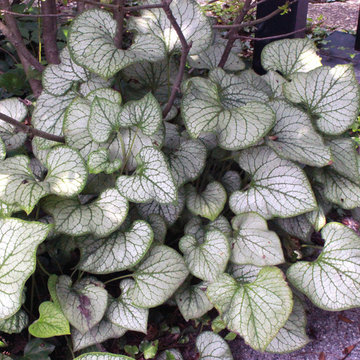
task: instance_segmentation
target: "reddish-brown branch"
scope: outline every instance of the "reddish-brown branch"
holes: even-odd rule
[[[6,115],[2,113],[0,113],[0,119],[16,127],[19,131],[39,137],[53,141],[58,142],[65,143],[65,141],[64,137],[53,135],[37,129],[33,128]]]
[[[42,33],[44,44],[45,56],[48,63],[53,64],[59,64],[60,62],[59,53],[56,41],[57,35],[57,19],[49,16],[56,14],[57,10],[56,5],[56,0],[46,0],[41,2],[41,9],[42,15],[44,15],[42,23],[42,27],[43,33]]]
[[[221,58],[219,62],[218,66],[222,68],[224,67],[229,56],[234,43],[236,39],[235,36],[238,30],[237,28],[230,30],[228,35],[229,39],[228,40]],[[236,18],[234,22],[235,25],[241,24],[243,21],[250,8],[252,1],[253,0],[245,0],[244,6],[243,7],[239,14]]]
[[[171,0],[162,0],[163,8],[166,15],[177,34],[181,43],[182,51],[179,68],[177,75],[172,87],[169,99],[163,111],[164,119],[169,112],[174,103],[177,93],[180,92],[180,86],[184,75],[187,57],[193,43],[188,43],[179,25],[170,8]]]
[[[302,32],[307,29],[305,27],[294,31],[278,35],[271,36],[260,38],[245,36],[239,35],[238,34],[237,39],[245,40],[260,41],[267,40],[271,40],[280,39],[288,36],[293,35],[297,33]]]
[[[114,41],[115,46],[120,49],[122,49],[123,41],[124,24],[125,16],[125,9],[124,11],[125,0],[117,0],[117,4],[119,8],[114,10],[114,19],[116,20],[117,24],[117,29]]]

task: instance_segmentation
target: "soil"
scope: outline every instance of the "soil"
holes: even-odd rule
[[[337,30],[356,30],[357,24],[360,5],[360,0],[348,0],[345,2],[317,3],[309,3],[308,14],[308,18],[312,18],[314,21],[323,15],[323,24],[328,27],[333,28],[337,28]]]

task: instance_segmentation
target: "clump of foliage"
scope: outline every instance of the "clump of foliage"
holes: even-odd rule
[[[353,209],[360,205],[360,178],[359,155],[349,132],[358,116],[360,95],[352,67],[343,64],[332,68],[322,66],[313,43],[307,39],[283,40],[267,45],[262,54],[262,65],[268,72],[264,77],[246,69],[235,53],[230,52],[223,68],[219,68],[225,46],[213,32],[210,23],[194,0],[173,0],[155,8],[141,9],[139,16],[129,18],[126,28],[134,34],[132,45],[126,49],[115,47],[116,23],[108,11],[96,9],[85,11],[73,21],[60,63],[47,66],[42,77],[43,91],[32,114],[33,138],[30,147],[22,122],[27,116],[27,107],[15,97],[0,101],[1,134],[0,198],[1,202],[0,238],[0,330],[6,333],[17,333],[28,327],[29,334],[39,338],[71,335],[73,351],[89,350],[92,345],[123,336],[128,331],[147,332],[149,311],[167,302],[177,307],[186,321],[200,318],[214,308],[219,312],[218,326],[240,335],[253,349],[275,353],[290,352],[307,345],[304,294],[319,308],[333,311],[359,307],[360,273],[360,238],[355,232],[337,222],[327,223],[326,215],[334,208]],[[48,276],[48,295],[39,306],[39,318],[30,324],[25,309],[33,293],[24,285],[36,268]],[[209,330],[198,335],[196,346],[200,359],[233,359],[226,340]],[[85,352],[75,359],[87,360],[131,359],[125,356],[99,352]],[[177,348],[158,354],[158,359],[183,359]],[[313,231],[320,232],[325,241],[318,256],[319,244],[312,241]],[[144,347],[145,358],[155,357],[157,346]]]

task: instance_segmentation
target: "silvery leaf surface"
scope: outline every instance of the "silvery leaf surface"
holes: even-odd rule
[[[226,236],[218,230],[211,230],[206,232],[202,242],[198,242],[194,236],[190,235],[186,235],[181,238],[179,242],[179,249],[184,255],[184,259],[187,266],[191,273],[198,278],[210,282],[216,280],[219,274],[224,272],[229,259],[231,252],[228,240]]]
[[[199,194],[197,193],[195,188],[190,184],[185,187],[186,191],[186,205],[189,211],[195,215],[199,215],[208,219],[212,221],[216,219],[219,215],[223,209],[226,203],[227,197],[226,191],[223,186],[218,182],[214,181],[209,183],[203,192]]]
[[[298,72],[302,72],[306,73],[321,66],[321,59],[317,54],[317,48],[312,40],[306,38],[304,39],[284,39],[273,42],[265,46],[261,54],[261,62],[264,69],[269,70],[278,71],[287,78]]]
[[[116,48],[114,41],[116,32],[117,24],[109,12],[97,9],[92,9],[84,12],[75,19],[69,32],[68,41],[68,45],[72,59],[78,64],[106,79],[110,78],[123,68],[132,64],[143,60],[152,61],[159,61],[165,56],[164,45],[162,41],[158,38],[149,34],[140,34],[136,36],[132,45],[126,50]]]
[[[224,360],[234,360],[230,350],[229,346],[226,342],[221,336],[210,331],[206,331],[201,333],[197,338],[196,342],[196,346],[198,350],[200,355],[199,360],[217,360],[215,359]]]
[[[231,240],[231,261],[236,264],[250,264],[258,266],[275,265],[280,264],[285,262],[280,240],[275,232],[268,230],[268,226],[266,220],[256,213],[246,213],[238,215],[232,219],[232,225],[234,230],[234,234]]]
[[[253,211],[258,213],[266,219],[270,219],[273,217],[289,217],[299,215],[313,210],[317,208],[317,204],[309,182],[303,170],[290,161],[282,159],[271,149],[265,146],[261,146],[245,150],[240,153],[239,160],[239,165],[252,176],[252,181],[249,189],[244,191],[237,191],[232,194],[229,201],[230,207],[235,214]]]
[[[292,77],[292,81],[284,84],[284,94],[288,100],[295,103],[304,105],[310,114],[316,117],[315,123],[319,130],[324,133],[330,135],[339,135],[351,127],[356,120],[359,112],[360,94],[359,86],[352,66],[348,64],[346,65],[337,65],[332,68],[326,66],[317,68],[307,73],[297,73]]]
[[[275,113],[276,117],[276,122],[274,127],[271,132],[272,137],[266,137],[266,142],[280,157],[307,165],[320,167],[328,165],[332,159],[332,154],[329,146],[326,146],[323,139],[315,130],[308,115],[304,112],[286,102],[287,101],[277,100],[269,104]]]
[[[339,223],[332,222],[328,224],[322,229],[321,234],[325,241],[325,245],[319,256],[315,261],[311,262],[300,261],[290,267],[287,272],[287,277],[294,286],[303,293],[317,306],[323,309],[331,311],[339,311],[360,306],[358,294],[360,286],[360,237],[353,231],[347,227]]]
[[[111,322],[117,326],[119,326],[129,330],[141,332],[147,334],[147,327],[149,310],[145,308],[141,308],[134,305],[133,306],[131,292],[135,285],[135,282],[131,279],[125,279],[120,283],[121,295],[110,304],[107,310],[106,315],[110,322]]]
[[[122,224],[126,217],[128,212],[128,201],[115,189],[109,189],[102,192],[99,197],[95,201],[82,205],[78,199],[64,199],[56,197],[49,197],[43,201],[43,206],[44,210],[53,216],[55,225],[55,231],[73,236],[78,236],[93,233],[96,237],[106,236],[110,234],[118,228]]]
[[[149,224],[143,220],[139,220],[134,222],[130,228],[126,231],[119,230],[114,232],[109,236],[100,239],[92,236],[83,239],[79,245],[81,253],[80,261],[78,265],[79,269],[94,274],[106,274],[126,270],[136,265],[145,255],[153,241],[153,232]]]
[[[133,304],[140,307],[147,308],[155,307],[163,303],[170,298],[184,281],[189,274],[189,272],[181,255],[173,249],[167,246],[161,245],[157,245],[150,250],[145,259],[142,261],[133,274],[136,284],[132,292]]]
[[[258,351],[264,351],[286,322],[291,313],[293,305],[292,293],[284,279],[284,275],[279,268],[266,266],[262,268],[258,274],[255,281],[248,283],[239,282],[227,274],[220,275],[217,280],[209,285],[207,293],[210,300],[218,310],[228,329],[241,335],[248,344],[254,349]]]
[[[176,187],[168,165],[162,152],[154,147],[145,147],[141,149],[138,158],[138,167],[135,174],[130,176],[122,175],[116,180],[116,185],[120,193],[130,201],[138,203],[142,203],[151,200],[155,200],[160,203],[165,204],[174,203],[177,199],[177,187]]]
[[[0,219],[0,290],[0,320],[2,321],[7,319],[14,315],[19,309],[22,304],[22,294],[25,283],[30,276],[35,271],[36,263],[36,252],[38,245],[44,241],[51,229],[51,225],[47,225],[36,222],[29,222],[13,218]]]
[[[100,322],[104,315],[107,307],[108,295],[102,283],[92,278],[84,278],[74,284],[69,276],[61,275],[58,279],[56,286],[56,293],[63,313],[70,323],[74,327],[83,334],[87,332]]]

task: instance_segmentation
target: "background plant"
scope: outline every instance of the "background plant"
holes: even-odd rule
[[[255,350],[280,353],[293,351],[306,345],[304,295],[321,308],[332,311],[358,307],[360,239],[354,231],[337,222],[328,222],[327,215],[335,211],[356,209],[359,204],[360,179],[357,146],[353,139],[359,108],[359,88],[351,66],[322,67],[314,45],[309,39],[283,40],[267,45],[262,55],[262,63],[268,74],[261,76],[246,68],[233,49],[244,18],[255,3],[247,1],[232,25],[213,25],[193,0],[149,2],[126,7],[124,3],[102,5],[113,11],[91,9],[83,12],[72,22],[66,45],[58,55],[55,43],[50,43],[49,65],[45,68],[20,43],[14,42],[25,71],[42,70],[42,85],[33,77],[30,84],[36,95],[41,91],[31,115],[31,127],[25,122],[30,110],[16,97],[0,101],[1,137],[0,198],[1,202],[0,297],[0,330],[9,334],[28,330],[29,334],[40,339],[59,337],[61,344],[68,343],[69,355],[43,341],[31,340],[24,354],[26,359],[42,345],[44,359],[53,351],[58,356],[86,359],[127,359],[125,355],[108,354],[109,350],[139,358],[182,359],[178,346],[192,340],[201,359],[232,359],[228,344],[216,333],[228,328],[227,340],[238,334]],[[148,323],[149,316],[159,317],[158,306],[176,306],[186,321],[194,319],[194,328],[181,329],[163,322],[154,336]],[[17,40],[12,11],[5,8],[3,28],[10,40]],[[149,334],[136,344],[120,344],[127,331]],[[222,39],[216,31],[229,27],[228,39]],[[116,346],[105,341],[120,338]],[[320,231],[325,242],[312,234]],[[34,320],[35,306],[40,315]],[[134,11],[136,16],[124,17]]]

